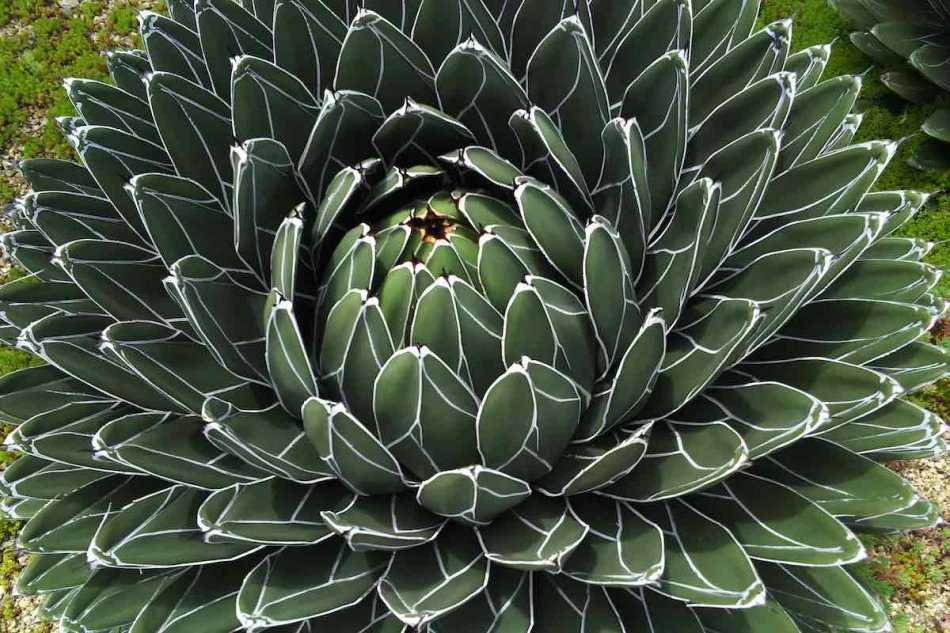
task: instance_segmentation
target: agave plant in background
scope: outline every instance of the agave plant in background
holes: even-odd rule
[[[859,31],[852,34],[851,41],[878,64],[892,68],[882,75],[882,82],[897,95],[913,103],[928,104],[938,101],[950,107],[950,0],[834,0],[841,12]],[[913,161],[921,168],[950,169],[950,109],[940,108],[921,127],[927,138]]]
[[[13,205],[4,246],[31,275],[0,288],[4,338],[47,362],[0,379],[0,413],[14,428],[6,443],[24,455],[2,474],[3,509],[25,523],[18,544],[35,555],[19,581],[19,591],[45,596],[43,614],[67,631],[504,631],[877,631],[888,629],[886,613],[847,567],[866,555],[856,535],[932,526],[937,510],[880,461],[940,455],[942,421],[898,397],[946,375],[947,354],[919,340],[945,308],[933,291],[940,272],[921,261],[928,244],[890,235],[926,201],[914,192],[867,193],[896,149],[890,141],[852,145],[859,82],[853,77],[822,78],[828,47],[789,54],[792,23],[783,20],[753,32],[758,4],[743,0],[435,0],[355,2],[348,0],[172,0],[169,16],[142,14],[143,49],[109,56],[113,85],[76,78],[65,85],[79,115],[61,121],[83,164],[29,159],[21,167],[33,191]]]

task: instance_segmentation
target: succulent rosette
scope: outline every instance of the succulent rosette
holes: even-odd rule
[[[880,76],[886,87],[902,98],[917,104],[939,103],[943,106],[950,106],[950,0],[835,0],[836,6],[858,31],[851,34],[851,41],[863,52],[888,70]],[[921,130],[926,137],[913,161],[921,168],[950,169],[950,109],[940,106],[924,123]]]
[[[47,362],[0,379],[0,415],[15,426],[6,443],[25,454],[2,474],[3,509],[25,523],[18,544],[35,555],[18,583],[21,592],[45,595],[44,613],[66,631],[156,633],[253,631],[602,632],[879,631],[889,628],[885,611],[847,567],[866,555],[857,534],[931,527],[939,513],[881,461],[934,456],[944,451],[939,418],[899,397],[945,375],[947,354],[919,340],[945,308],[933,290],[940,272],[921,261],[930,245],[890,235],[926,201],[915,192],[868,193],[896,149],[891,141],[852,145],[859,82],[853,77],[822,78],[828,47],[790,54],[791,22],[754,29],[758,4],[747,0],[416,0],[408,2],[331,0],[171,0],[169,16],[141,15],[142,50],[109,55],[113,84],[72,78],[65,85],[79,115],[61,121],[81,163],[28,159],[21,168],[33,191],[13,205],[5,249],[31,274],[0,289],[4,338]]]

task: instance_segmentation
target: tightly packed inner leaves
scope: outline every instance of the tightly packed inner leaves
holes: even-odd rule
[[[950,0],[833,0],[841,13],[859,30],[851,35],[851,42],[878,64],[889,69],[880,77],[885,86],[901,97],[913,103],[928,104],[936,101],[950,107]],[[920,128],[928,138],[914,161],[924,168],[950,169],[950,109],[938,109]]]
[[[35,555],[19,581],[20,592],[45,596],[43,613],[66,631],[155,633],[254,631],[600,632],[881,631],[890,628],[883,609],[847,568],[865,555],[857,535],[928,527],[939,521],[937,510],[880,461],[931,457],[946,450],[937,416],[898,398],[947,374],[947,354],[919,340],[945,308],[933,289],[941,273],[921,260],[930,244],[890,235],[925,203],[926,195],[905,191],[868,193],[896,149],[887,140],[853,145],[859,78],[823,77],[829,46],[788,54],[793,26],[785,20],[754,31],[758,4],[749,0],[374,0],[169,0],[170,16],[142,14],[143,50],[110,53],[111,84],[72,78],[65,85],[78,114],[60,121],[80,161],[28,160],[21,167],[33,191],[13,204],[4,248],[30,275],[0,288],[1,337],[47,362],[0,379],[0,415],[16,427],[6,442],[24,455],[2,474],[3,510],[25,522],[18,544]]]

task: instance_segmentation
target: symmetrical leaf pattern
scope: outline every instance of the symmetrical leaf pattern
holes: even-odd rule
[[[939,456],[947,451],[942,419],[899,397],[947,376],[950,356],[921,337],[945,311],[937,269],[921,261],[933,245],[894,233],[928,202],[914,191],[869,192],[897,148],[892,140],[857,143],[860,77],[825,77],[830,45],[790,54],[791,20],[757,27],[757,0],[168,0],[168,15],[141,15],[143,49],[109,54],[110,83],[69,79],[65,89],[78,114],[62,122],[80,163],[34,159],[19,164],[32,191],[9,205],[10,230],[0,243],[27,275],[0,288],[0,340],[36,355],[37,365],[0,378],[0,421],[13,427],[5,445],[24,454],[0,474],[0,513],[24,523],[17,544],[34,555],[17,588],[43,599],[43,615],[68,631],[127,633],[255,632],[426,633],[887,631],[887,614],[848,569],[865,555],[859,536],[931,527],[939,520],[937,508],[881,462]],[[896,49],[937,85],[946,78],[946,43],[919,19],[948,13],[919,1],[898,16],[885,0],[841,2],[868,31],[858,42]],[[926,123],[934,139],[950,141],[945,113]],[[912,43],[901,33],[904,18],[928,34]]]

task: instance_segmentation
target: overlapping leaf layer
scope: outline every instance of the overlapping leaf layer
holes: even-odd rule
[[[930,527],[938,512],[880,461],[942,454],[941,420],[898,397],[946,375],[947,354],[919,340],[945,306],[932,292],[940,272],[920,261],[930,245],[890,235],[926,201],[916,192],[867,193],[895,151],[890,141],[854,145],[856,77],[821,78],[830,49],[819,46],[790,56],[791,22],[753,31],[758,5],[752,0],[366,0],[169,0],[170,17],[142,14],[143,49],[109,56],[114,85],[76,79],[65,85],[79,116],[61,121],[82,164],[33,159],[21,165],[33,192],[15,203],[4,247],[31,275],[1,288],[2,337],[48,362],[0,379],[0,413],[16,426],[7,443],[25,454],[2,475],[5,512],[26,521],[19,544],[36,555],[19,582],[21,592],[45,595],[44,613],[68,631],[154,633],[254,631],[603,632],[880,631],[889,627],[883,609],[846,567],[865,555],[856,534]]]
[[[913,103],[929,104],[937,100],[947,102],[950,91],[950,0],[834,0],[842,14],[859,30],[851,35],[851,41],[863,52],[880,65],[890,67],[881,77],[882,82],[897,95]],[[950,109],[939,109],[925,121],[921,129],[928,138],[914,159],[921,168],[950,169]]]

